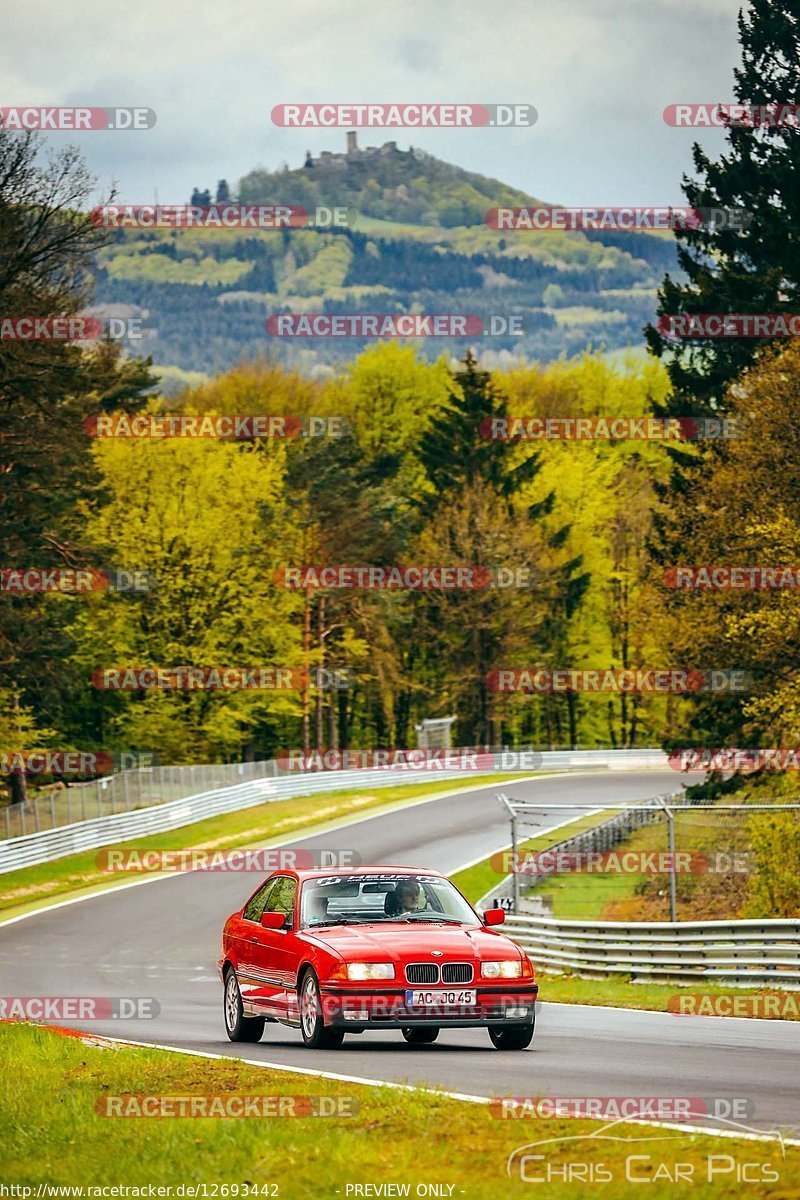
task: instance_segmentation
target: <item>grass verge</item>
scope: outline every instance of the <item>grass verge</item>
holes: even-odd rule
[[[222,851],[242,847],[266,846],[301,831],[306,835],[325,825],[401,803],[458,790],[460,780],[444,781],[438,785],[429,781],[365,791],[324,792],[265,804],[212,818],[171,831],[118,844],[122,848],[148,850],[201,849]],[[99,851],[92,850],[21,870],[0,875],[0,921],[70,896],[117,886],[145,875],[138,872],[110,875],[96,864]],[[520,777],[512,773],[478,776],[469,780],[469,787],[485,786]]]
[[[680,920],[731,920],[743,917],[747,898],[747,874],[731,869],[718,873],[703,868],[718,852],[732,863],[734,854],[747,849],[744,822],[725,821],[728,814],[705,811],[694,813],[690,810],[676,817],[676,843],[678,852],[699,865],[696,869],[679,869],[677,875],[677,909]],[[562,873],[535,885],[529,891],[529,895],[546,894],[552,899],[554,917],[564,919],[624,921],[669,921],[669,878],[667,874],[624,871],[594,872],[576,871]],[[613,850],[616,854],[663,855],[669,850],[666,822],[662,820],[634,831]]]
[[[753,1012],[706,1014],[711,1015],[749,1015],[778,1020],[800,1020],[800,992],[777,989],[737,987],[709,984],[700,979],[690,984],[635,983],[627,977],[592,980],[568,974],[561,975],[550,974],[536,970],[536,976],[540,988],[539,999],[546,1002],[598,1005],[668,1012],[670,999],[693,993],[714,999],[718,997],[734,998],[773,997],[779,999],[780,1014],[760,1003],[756,1004]]]
[[[471,902],[475,903],[488,893],[494,886],[499,886],[507,872],[500,874],[493,864],[494,855],[449,876],[453,882]],[[590,813],[573,819],[553,830],[546,831],[518,845],[519,853],[540,850],[545,850],[558,843],[598,824],[615,815],[618,810],[605,809],[600,813]]]
[[[3,1182],[36,1190],[40,1186],[171,1188],[171,1196],[229,1196],[274,1195],[284,1200],[373,1195],[433,1195],[495,1200],[520,1195],[520,1166],[508,1178],[505,1164],[514,1150],[533,1142],[547,1142],[528,1151],[543,1158],[526,1162],[524,1180],[553,1179],[546,1196],[576,1196],[581,1189],[563,1178],[568,1172],[603,1183],[603,1196],[613,1200],[630,1194],[629,1171],[647,1185],[647,1196],[659,1200],[679,1194],[725,1198],[742,1195],[737,1177],[746,1162],[760,1196],[793,1196],[800,1185],[800,1149],[771,1142],[737,1140],[636,1125],[616,1125],[605,1140],[597,1136],[604,1122],[563,1118],[498,1120],[487,1106],[454,1100],[432,1091],[404,1092],[252,1067],[236,1060],[218,1061],[148,1049],[108,1046],[25,1025],[0,1026],[0,1143],[3,1147]],[[329,1104],[345,1096],[355,1115],[328,1117],[219,1118],[107,1117],[96,1111],[114,1097],[231,1095],[326,1097]],[[176,1191],[181,1184],[199,1188],[193,1193]],[[679,1163],[686,1183],[674,1183]],[[435,1183],[439,1192],[418,1191]]]

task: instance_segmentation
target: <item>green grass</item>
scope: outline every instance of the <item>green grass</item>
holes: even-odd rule
[[[648,875],[629,873],[592,873],[576,871],[564,873],[534,886],[530,891],[531,895],[546,893],[552,897],[554,918],[566,919],[599,920],[610,919],[605,912],[609,904],[633,898],[648,880]],[[632,852],[665,851],[667,847],[667,832],[665,824],[661,823],[640,828],[613,849],[617,852]],[[665,893],[662,920],[669,920],[669,900]],[[668,879],[663,877],[663,884],[668,888]]]
[[[530,891],[531,895],[546,894],[552,898],[554,917],[564,919],[640,921],[669,920],[669,879],[667,874],[574,871],[567,872],[538,883]],[[728,920],[741,918],[746,897],[746,877],[734,872],[716,875],[708,872],[679,870],[676,875],[678,920]],[[676,848],[679,853],[711,858],[716,852],[735,853],[748,848],[746,831],[741,822],[727,820],[728,813],[690,812],[676,818]],[[668,835],[665,820],[635,829],[623,842],[613,848],[612,853],[665,854],[668,849]]]
[[[715,997],[732,995],[736,997],[771,996],[789,997],[796,1012],[787,1011],[780,1017],[770,1017],[766,1019],[800,1020],[800,993],[781,991],[776,988],[748,988],[709,984],[700,979],[690,984],[633,983],[628,977],[593,980],[567,974],[562,975],[548,974],[537,970],[536,975],[540,990],[539,999],[544,1002],[600,1005],[665,1012],[670,1011],[669,1000],[674,997],[694,993]]]
[[[576,871],[555,875],[530,889],[529,895],[547,894],[553,898],[553,917],[560,919],[601,920],[612,919],[604,915],[607,904],[633,897],[637,889],[648,877],[640,874],[591,873]],[[614,849],[620,852],[624,850],[645,849],[638,841],[629,840]],[[664,849],[665,830],[661,826],[659,844],[647,845],[647,849]],[[668,896],[665,896],[662,920],[669,920]]]
[[[499,871],[493,863],[495,856],[491,856],[483,861],[450,875],[453,882],[472,903],[476,903],[494,887],[499,886],[509,871]],[[552,846],[587,829],[599,824],[613,816],[617,810],[605,808],[602,813],[590,814],[575,818],[556,830],[546,831],[519,844],[518,851],[523,852],[548,849]]]
[[[391,805],[457,790],[463,781],[453,780],[435,784],[430,781],[377,789],[373,791],[354,790],[322,793],[269,803],[223,815],[169,832],[118,844],[126,848],[158,850],[199,848],[217,850],[268,845],[300,831],[307,834],[322,823],[327,824],[374,811]],[[67,896],[117,886],[130,880],[131,874],[109,875],[97,866],[98,851],[93,850],[47,863],[0,875],[0,919],[6,919]],[[470,778],[463,787],[485,786],[520,777],[500,773]]]
[[[662,1200],[675,1195],[740,1197],[734,1164],[748,1162],[776,1177],[776,1183],[761,1183],[752,1195],[790,1196],[800,1187],[800,1150],[771,1143],[737,1141],[634,1125],[614,1127],[615,1141],[590,1139],[604,1123],[563,1118],[499,1120],[486,1105],[453,1100],[432,1091],[403,1092],[257,1068],[234,1060],[216,1061],[153,1050],[93,1044],[36,1027],[7,1024],[0,1029],[0,1142],[3,1148],[3,1182],[36,1189],[39,1184],[88,1187],[209,1185],[239,1185],[276,1185],[281,1200],[354,1196],[353,1184],[409,1184],[411,1196],[419,1184],[451,1184],[450,1195],[475,1200],[502,1200],[520,1195],[521,1178],[506,1175],[506,1158],[522,1145],[543,1139],[565,1139],[531,1150],[546,1157],[527,1168],[534,1175],[565,1170],[570,1163],[603,1164],[613,1177],[601,1190],[608,1200],[630,1195],[625,1159],[636,1154],[636,1175],[647,1178],[646,1196]],[[355,1115],[323,1118],[116,1118],[100,1115],[95,1106],[120,1096],[224,1095],[229,1094],[346,1098]],[[712,1155],[729,1155],[733,1159],[725,1173],[706,1183]],[[678,1162],[692,1168],[694,1182],[677,1187],[669,1178]],[[580,1196],[581,1185],[559,1182],[547,1188],[546,1196]]]

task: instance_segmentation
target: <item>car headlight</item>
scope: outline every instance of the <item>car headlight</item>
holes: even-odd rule
[[[395,974],[393,963],[375,963],[355,962],[347,964],[347,979],[352,980],[364,980],[393,979]]]
[[[518,960],[508,960],[506,961],[495,961],[483,962],[481,965],[481,973],[484,978],[516,978],[521,977],[522,971],[522,963]]]

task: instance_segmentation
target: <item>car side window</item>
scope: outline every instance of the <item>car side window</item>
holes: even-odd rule
[[[283,880],[272,878],[267,881],[251,899],[243,910],[243,918],[251,921],[260,922],[261,917],[270,895]]]
[[[297,880],[287,877],[281,877],[276,882],[275,888],[270,892],[263,910],[282,913],[292,922],[294,906],[297,889]]]

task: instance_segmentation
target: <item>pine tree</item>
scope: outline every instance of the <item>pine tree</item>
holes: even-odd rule
[[[689,279],[685,284],[666,275],[660,293],[659,316],[695,313],[797,313],[800,300],[800,129],[792,125],[759,125],[756,118],[749,124],[730,124],[726,136],[730,147],[718,161],[712,161],[697,143],[692,150],[698,181],[684,176],[683,191],[691,208],[744,210],[743,228],[734,228],[729,222],[676,231],[679,265]],[[796,0],[754,0],[747,12],[740,12],[738,21],[743,63],[735,72],[735,100],[744,105],[779,105],[794,102],[800,89],[800,12]],[[670,414],[709,415],[725,405],[725,387],[752,361],[767,339],[729,338],[674,340],[650,325],[645,333],[653,353],[665,357],[675,393],[665,408]]]
[[[484,432],[493,421],[507,417],[505,396],[496,388],[489,372],[480,369],[472,351],[468,351],[463,361],[463,367],[455,373],[449,405],[420,441],[419,458],[436,493],[420,502],[429,512],[447,493],[482,482],[506,498],[537,474],[540,456],[536,451],[515,468],[510,466],[509,442],[485,437]]]

